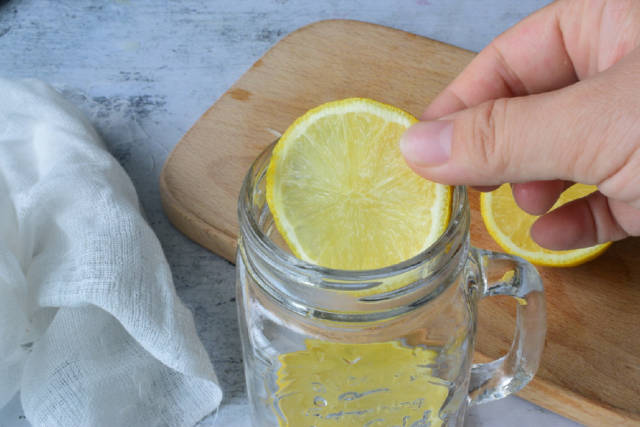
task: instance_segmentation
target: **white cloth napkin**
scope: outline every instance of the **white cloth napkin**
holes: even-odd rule
[[[135,190],[124,170],[106,150],[91,125],[52,88],[35,80],[11,81],[0,79],[0,409],[19,389],[26,417],[34,426],[191,426],[218,407],[222,394],[208,357],[196,333],[192,317],[175,294],[171,273],[158,240],[141,215]]]

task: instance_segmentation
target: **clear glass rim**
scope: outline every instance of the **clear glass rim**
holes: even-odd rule
[[[238,210],[240,225],[244,238],[254,244],[261,256],[276,268],[305,275],[319,276],[336,284],[332,288],[346,291],[354,289],[348,284],[355,282],[377,281],[405,273],[417,268],[434,259],[446,250],[450,250],[454,253],[457,248],[447,247],[465,223],[465,218],[468,208],[468,198],[465,186],[455,186],[452,195],[452,214],[446,229],[442,235],[431,245],[413,257],[399,263],[377,269],[361,270],[345,270],[328,268],[302,260],[283,250],[261,230],[257,220],[251,213],[251,206],[253,201],[254,183],[261,179],[265,179],[266,165],[260,170],[256,170],[260,160],[272,150],[275,142],[262,152],[254,162],[245,177],[241,191]],[[435,275],[449,259],[432,267]],[[340,286],[340,282],[345,282],[345,287]],[[248,225],[245,230],[243,223]]]

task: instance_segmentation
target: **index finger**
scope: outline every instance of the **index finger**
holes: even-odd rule
[[[563,3],[554,2],[531,15],[499,36],[476,56],[466,69],[431,103],[422,116],[422,120],[432,120],[457,111],[477,105],[487,100],[507,97],[520,96],[553,90],[572,84],[578,80],[571,58],[565,46],[558,16]]]

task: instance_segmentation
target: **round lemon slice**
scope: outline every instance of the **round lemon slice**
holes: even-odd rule
[[[481,214],[485,225],[489,233],[493,238],[506,252],[522,257],[535,264],[545,266],[567,267],[579,265],[593,259],[603,253],[611,243],[606,243],[586,248],[562,251],[549,250],[540,246],[531,239],[529,232],[530,228],[538,217],[527,213],[517,206],[509,184],[504,184],[495,191],[481,194]],[[571,201],[585,196],[597,190],[595,186],[580,184],[575,184],[565,191],[554,205],[552,209]]]
[[[294,122],[281,137],[274,150],[266,176],[266,196],[276,227],[295,255],[304,260],[325,267],[347,270],[375,269],[395,264],[413,257],[433,243],[445,230],[450,217],[452,188],[428,181],[417,175],[406,165],[399,148],[400,137],[409,126],[417,121],[413,116],[397,108],[368,99],[352,98],[323,104],[309,111]]]

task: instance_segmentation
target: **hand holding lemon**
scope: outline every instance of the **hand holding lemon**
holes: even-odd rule
[[[568,0],[550,4],[499,36],[472,61],[465,71],[430,104],[422,118],[427,121],[414,125],[404,136],[402,146],[407,161],[417,173],[436,182],[477,186],[486,191],[506,182],[513,182],[513,197],[519,206],[530,214],[543,216],[517,231],[527,233],[507,244],[503,236],[497,239],[506,248],[528,239],[529,226],[534,241],[546,249],[562,250],[583,248],[640,234],[640,86],[636,77],[640,66],[640,3],[598,0],[596,7],[584,7],[584,1]],[[574,182],[596,185],[598,192],[578,190],[578,198],[549,212],[565,189]],[[487,195],[483,206],[495,204],[495,196]],[[574,264],[580,257],[562,261],[558,265]],[[582,253],[582,261],[592,256]],[[500,199],[509,190],[502,189]]]
[[[274,150],[267,174],[267,198],[276,226],[294,254],[304,260],[329,268],[355,270],[380,268],[409,259],[434,243],[446,228],[450,215],[451,187],[424,180],[411,170],[402,159],[398,142],[404,131],[417,121],[411,115],[397,108],[368,99],[353,98],[323,104],[309,111],[293,123],[283,135]],[[519,209],[508,187],[504,186],[493,193],[484,194],[481,203],[482,216],[491,235],[506,252],[521,256],[536,264],[554,266],[572,266],[588,261],[604,251],[609,243],[579,249],[556,251],[543,248],[529,237],[529,230],[537,218]],[[556,203],[555,207],[591,194],[597,189],[593,186],[575,185],[565,192]]]

